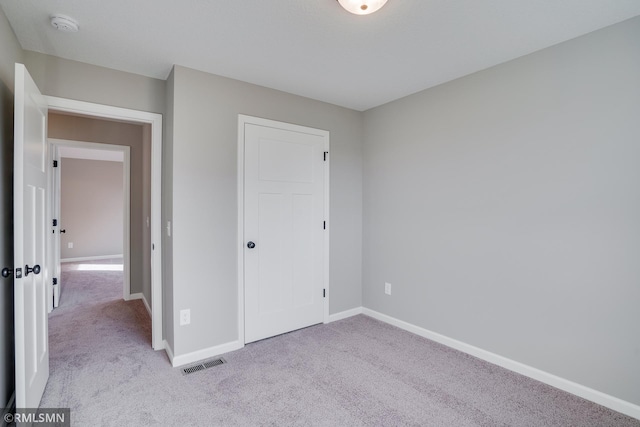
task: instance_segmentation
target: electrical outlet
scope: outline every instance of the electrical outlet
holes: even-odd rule
[[[385,282],[385,294],[390,295],[391,295],[391,284],[387,282]]]
[[[68,248],[71,249],[75,246],[74,245],[73,242],[68,242]]]
[[[190,309],[185,309],[180,311],[180,326],[182,326],[190,324]]]

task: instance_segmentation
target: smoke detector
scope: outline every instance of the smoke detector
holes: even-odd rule
[[[63,15],[53,15],[51,18],[51,25],[58,30],[64,32],[68,32],[73,33],[78,32],[79,28],[77,22],[73,19],[67,16]]]

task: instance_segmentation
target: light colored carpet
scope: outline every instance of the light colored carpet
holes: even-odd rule
[[[121,272],[74,271],[67,263],[63,276],[66,286],[61,305],[50,317],[51,376],[42,401],[41,407],[71,407],[72,426],[131,426],[154,425],[194,426],[256,426],[260,425],[299,426],[640,426],[640,422],[574,396],[362,315],[325,325],[319,325],[248,345],[244,349],[224,355],[228,363],[185,376],[176,368],[172,368],[164,352],[153,352],[150,342],[150,319],[141,301],[122,301]]]

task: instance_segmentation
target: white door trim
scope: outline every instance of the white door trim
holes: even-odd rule
[[[152,346],[154,350],[160,350],[164,348],[162,324],[163,326],[162,303],[162,236],[161,213],[162,157],[162,115],[160,114],[98,104],[56,97],[45,96],[50,110],[123,121],[151,125],[151,226],[152,254],[151,289],[152,325]]]
[[[80,141],[48,138],[50,144],[57,147],[71,147],[91,149],[106,151],[117,151],[123,153],[123,254],[123,300],[131,300],[130,275],[130,190],[131,185],[130,176],[130,147],[128,146]],[[60,197],[54,189],[53,197]],[[61,226],[60,219],[56,228]],[[58,278],[59,284],[62,278]],[[54,150],[49,150],[53,154]],[[53,286],[50,282],[49,286]]]
[[[48,194],[49,204],[47,210],[48,216],[47,221],[53,228],[53,239],[47,239],[47,251],[49,255],[50,277],[55,278],[47,282],[47,290],[48,310],[49,314],[54,308],[58,306],[59,299],[54,296],[54,287],[53,282],[57,277],[58,292],[61,285],[60,250],[60,199],[58,195],[60,194],[60,169],[51,167],[53,162],[58,161],[58,156],[57,147],[47,142],[49,150],[49,164],[48,169],[50,173],[48,177]],[[52,224],[52,219],[57,219],[57,225]],[[59,297],[59,291],[57,295]]]
[[[237,180],[238,184],[237,191],[238,213],[237,267],[238,293],[238,332],[239,342],[244,346],[245,338],[244,263],[244,244],[245,240],[244,231],[244,171],[245,153],[244,155],[245,124],[251,124],[322,136],[325,140],[325,152],[329,153],[330,141],[330,135],[328,131],[266,119],[238,114],[238,148]],[[329,203],[330,199],[330,157],[327,153],[324,180],[324,215],[326,223],[326,231],[324,235],[324,287],[326,294],[324,301],[324,314],[323,323],[329,323],[329,309],[330,287],[329,273],[330,237]]]

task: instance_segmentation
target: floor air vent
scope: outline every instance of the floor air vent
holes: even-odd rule
[[[182,369],[183,375],[186,375],[203,370],[226,363],[226,361],[222,358],[217,358],[213,359],[210,359],[188,367]]]

